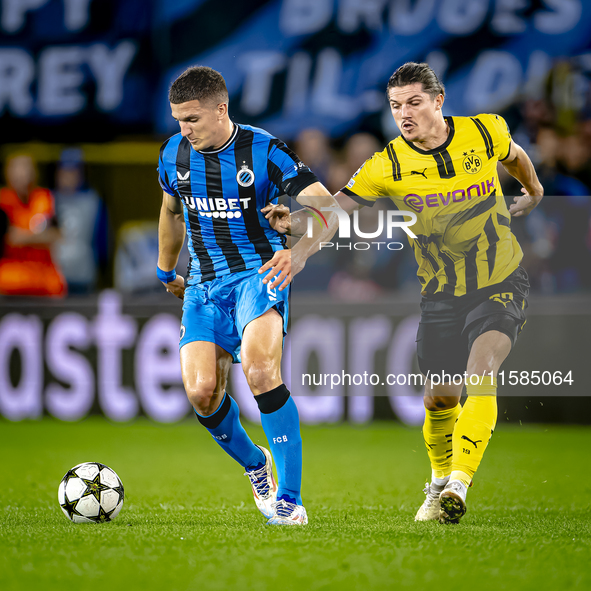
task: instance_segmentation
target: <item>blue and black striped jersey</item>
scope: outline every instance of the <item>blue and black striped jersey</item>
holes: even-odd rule
[[[286,194],[294,197],[317,180],[315,176],[284,143],[261,129],[244,125],[235,125],[230,140],[217,150],[199,152],[193,149],[188,140],[179,133],[168,139],[161,148],[158,168],[159,180],[163,190],[182,201],[187,230],[190,259],[188,274],[201,283],[231,273],[257,268],[273,257],[274,252],[284,248],[285,238],[273,229],[260,210],[270,203],[276,203],[279,195]]]

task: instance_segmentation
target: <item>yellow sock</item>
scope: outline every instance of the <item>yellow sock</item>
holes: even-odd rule
[[[467,486],[469,486],[482,458],[495,427],[497,418],[496,377],[484,376],[482,384],[476,385],[466,384],[467,399],[453,430],[453,452],[451,480],[460,480]]]
[[[452,436],[454,429],[454,425],[461,409],[461,405],[457,404],[454,408],[445,410],[433,411],[427,409],[423,429],[423,434],[432,468],[432,477],[441,479],[449,476],[452,468]]]

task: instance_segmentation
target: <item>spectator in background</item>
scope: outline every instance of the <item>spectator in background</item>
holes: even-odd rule
[[[7,159],[5,170],[6,187],[0,190],[0,208],[5,212],[10,226],[4,238],[4,255],[0,262],[0,294],[9,295],[64,296],[67,290],[64,278],[52,260],[51,247],[61,236],[56,223],[53,197],[49,190],[36,186],[36,168],[31,156],[26,154],[15,154]]]
[[[321,183],[326,184],[326,183],[333,160],[332,151],[330,146],[328,137],[321,130],[314,128],[308,128],[301,131],[298,135],[295,142],[295,151],[304,162],[308,163],[315,173]]]
[[[552,229],[552,251],[548,259],[548,267],[553,279],[552,291],[560,293],[574,291],[591,288],[591,202],[589,197],[572,195],[550,200],[544,211]]]
[[[565,154],[573,136],[562,138],[552,125],[540,124],[536,139],[536,165],[540,181],[544,186],[546,195],[554,197],[538,208],[520,224],[514,224],[512,228],[524,251],[524,266],[527,266],[532,288],[547,293],[562,291],[571,291],[588,283],[584,268],[587,263],[589,254],[585,244],[589,221],[589,188],[572,174],[566,174],[569,170],[565,163],[579,164],[584,156],[573,148],[573,154]],[[513,178],[508,176],[508,182],[502,181],[506,195],[518,194],[518,189]],[[586,261],[582,265],[566,263],[570,261]]]
[[[566,137],[562,140],[560,164],[559,169],[568,175],[577,179],[586,186],[586,192],[581,194],[590,195],[591,179],[591,161],[590,150],[582,133],[577,133]]]
[[[343,157],[332,165],[329,172],[328,185],[329,190],[335,193],[345,186],[351,177],[351,171],[355,171],[361,167],[367,159],[371,157],[375,153],[380,151],[380,144],[376,137],[368,133],[357,133],[350,137],[345,144],[343,151]]]
[[[589,195],[589,187],[591,187],[591,154],[589,142],[589,132],[591,125],[586,122],[589,116],[591,89],[589,78],[584,74],[581,62],[576,58],[558,59],[548,74],[545,86],[545,99],[548,109],[551,114],[551,124],[561,139],[559,153],[555,166],[559,172],[577,179],[587,187],[587,191],[583,193],[564,193],[572,195]]]
[[[56,215],[62,234],[62,238],[56,251],[57,259],[67,281],[69,294],[80,294],[89,293],[95,290],[100,269],[104,268],[108,261],[108,219],[105,204],[97,193],[86,185],[85,181],[83,155],[81,149],[69,148],[63,151],[56,171],[55,182],[55,191]]]
[[[585,106],[585,90],[586,82],[575,59],[558,59],[550,71],[545,84],[545,97],[552,110],[554,123],[561,136],[569,136],[576,133],[582,110]]]
[[[4,249],[4,242],[5,236],[8,230],[9,224],[8,217],[4,210],[0,209],[0,259],[2,258]]]
[[[546,100],[529,98],[524,103],[520,109],[520,113],[519,124],[516,133],[520,135],[523,143],[530,145],[535,142],[538,133],[541,127],[548,127],[553,125],[553,110],[551,105]]]
[[[334,298],[344,301],[373,301],[383,293],[384,289],[392,287],[391,283],[384,283],[378,280],[383,278],[377,270],[399,261],[398,257],[391,251],[384,249],[380,251],[345,251],[337,254],[336,261],[337,272],[330,278],[328,289]],[[375,136],[368,133],[357,133],[350,137],[345,144],[341,160],[334,163],[331,167],[328,180],[328,188],[334,193],[347,184],[351,176],[351,171],[356,170],[369,158],[375,153],[380,151],[380,144]],[[360,228],[367,232],[374,231],[377,227],[377,221],[379,213],[382,208],[380,203],[378,207],[368,208],[357,213]],[[388,273],[389,278],[395,277],[395,273]]]
[[[575,151],[576,145],[572,143],[572,137],[560,138],[555,130],[548,126],[541,126],[537,135],[538,162],[539,178],[543,180],[546,194],[554,196],[573,195],[589,195],[589,187],[583,182],[576,178],[574,174],[569,174],[571,168],[575,171],[585,159],[585,153],[581,150]],[[560,160],[564,162],[564,166],[559,165]],[[572,146],[572,153],[568,152]],[[561,170],[568,172],[565,175]]]

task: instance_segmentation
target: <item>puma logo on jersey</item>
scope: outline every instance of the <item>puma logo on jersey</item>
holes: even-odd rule
[[[463,436],[462,434],[461,439],[466,440],[473,444],[476,449],[477,447],[477,443],[482,442],[482,440],[480,440],[472,441],[471,439],[464,435]]]
[[[411,172],[411,176],[414,175],[422,175],[426,180],[427,178],[425,172],[427,168],[424,168],[422,172],[420,172],[413,170]]]
[[[500,303],[506,308],[508,303],[512,301],[513,301],[513,294],[509,292],[505,293],[502,293],[493,295],[489,297],[489,299]]]

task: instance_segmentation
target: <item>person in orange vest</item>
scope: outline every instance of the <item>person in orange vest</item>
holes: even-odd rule
[[[62,297],[67,294],[67,285],[61,273],[52,260],[51,245],[60,238],[60,232],[55,221],[54,199],[50,191],[35,184],[37,174],[35,164],[31,156],[26,154],[14,154],[8,158],[5,167],[6,187],[0,189],[0,209],[4,211],[8,219],[9,226],[4,238],[4,249],[3,256],[0,260],[0,294],[7,295],[47,296]]]

